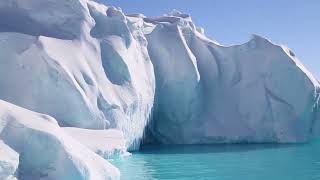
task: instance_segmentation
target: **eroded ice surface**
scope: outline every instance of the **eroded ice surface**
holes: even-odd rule
[[[149,22],[155,25],[154,30],[147,36],[149,54],[154,65],[156,80],[156,90],[154,112],[154,118],[150,126],[153,137],[164,144],[197,144],[241,142],[303,142],[309,139],[315,131],[319,117],[317,113],[319,109],[317,104],[319,96],[319,83],[303,66],[291,51],[286,47],[277,45],[262,37],[254,35],[249,42],[239,45],[227,47],[222,46],[204,37],[203,33],[199,32],[188,16],[175,12],[159,19],[148,19]]]
[[[18,167],[19,161],[19,154],[12,149],[8,146],[1,140],[0,141],[0,179],[7,180],[12,180],[16,179],[15,176],[16,171]]]
[[[68,126],[93,129],[116,128],[121,130],[126,134],[128,147],[136,149],[143,134],[143,130],[150,116],[153,103],[155,84],[152,64],[148,55],[145,39],[142,30],[143,20],[139,19],[129,21],[120,10],[103,6],[91,1],[82,0],[60,1],[44,0],[45,1],[33,0],[26,2],[18,0],[0,2],[0,11],[3,18],[0,21],[0,81],[1,87],[0,98],[7,101],[31,110],[47,114],[56,118],[60,126]],[[14,19],[9,21],[14,13]],[[26,29],[25,23],[29,23]]]
[[[103,159],[125,154],[127,149],[137,150],[142,140],[170,144],[201,144],[243,142],[304,142],[320,134],[319,82],[303,66],[292,51],[284,46],[277,45],[262,37],[254,35],[251,40],[244,44],[226,47],[206,37],[203,29],[194,25],[191,16],[175,10],[160,17],[146,17],[141,14],[125,15],[120,8],[110,7],[88,0],[8,0],[0,2],[0,112],[0,137],[1,143],[0,166],[3,170],[0,176],[13,178],[18,175],[20,179],[36,179],[40,177],[44,179],[119,179],[119,171]],[[11,157],[18,160],[7,161]]]
[[[10,163],[7,167],[3,166],[5,168],[5,173],[0,175],[10,175],[16,170],[18,157],[19,161],[19,165],[16,174],[19,179],[26,180],[42,179],[47,180],[55,179],[64,180],[78,180],[93,179],[98,180],[115,179],[119,179],[120,175],[119,171],[113,166],[105,160],[66,134],[58,125],[55,119],[46,115],[33,112],[16,106],[0,100],[0,138],[5,144],[2,143],[1,148],[6,145],[5,149],[1,150],[1,161]],[[4,155],[2,151],[6,151]],[[19,153],[19,156],[14,153]]]
[[[130,154],[127,151],[125,139],[123,134],[122,131],[117,130],[113,129],[101,130],[93,130],[77,128],[72,128],[68,127],[70,128],[62,128],[64,131],[82,144],[90,149],[94,152],[106,159],[118,158],[120,156],[125,156]]]

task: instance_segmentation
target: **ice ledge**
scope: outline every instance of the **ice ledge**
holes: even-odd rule
[[[127,152],[126,144],[126,141],[122,131],[114,129],[98,130],[83,129],[79,128],[65,127],[67,128],[62,128],[65,132],[71,136],[82,144],[90,149],[105,159],[112,159],[131,154]]]

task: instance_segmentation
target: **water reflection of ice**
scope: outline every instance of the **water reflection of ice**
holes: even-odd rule
[[[121,173],[121,179],[144,180],[155,180],[158,178],[153,177],[155,171],[153,165],[147,160],[151,160],[150,159],[146,159],[142,156],[138,154],[135,154],[131,156],[122,157],[118,159],[112,160],[114,161],[110,162],[120,169]]]

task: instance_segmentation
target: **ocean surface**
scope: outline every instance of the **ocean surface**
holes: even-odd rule
[[[121,180],[216,180],[320,180],[320,140],[304,144],[286,144],[282,145],[268,144],[256,144],[252,145],[248,144],[230,145],[214,145],[180,146],[145,146],[142,151],[133,153],[131,156],[124,157],[110,161],[121,170]]]

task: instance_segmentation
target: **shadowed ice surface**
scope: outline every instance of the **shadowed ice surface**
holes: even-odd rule
[[[261,144],[247,145],[219,145],[181,146],[169,146],[165,147],[151,146],[146,147],[140,152],[135,153],[131,156],[120,159],[116,159],[112,163],[120,169],[122,178],[120,179],[127,180],[133,179],[138,180],[144,180],[159,179],[164,180],[168,179],[173,180],[193,180],[197,179],[202,180],[271,180],[313,180],[320,179],[320,157],[318,154],[320,151],[320,140],[308,144],[288,145]]]

